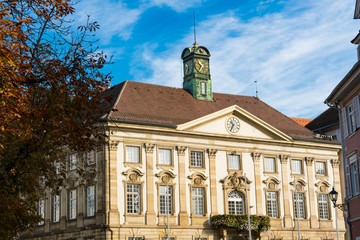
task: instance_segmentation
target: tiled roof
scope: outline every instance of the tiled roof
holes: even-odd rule
[[[312,121],[312,119],[297,118],[291,117],[292,121],[293,120],[302,126],[306,126],[308,123]]]
[[[333,108],[328,108],[327,110],[322,113],[309,123],[305,126],[309,129],[316,132],[322,130],[327,129],[334,126],[339,127],[339,123],[338,110]]]
[[[286,116],[255,97],[217,93],[213,93],[213,97],[214,101],[207,101],[194,99],[190,93],[184,89],[130,81],[128,80],[118,85],[114,86],[106,91],[108,96],[112,96],[111,103],[107,105],[104,104],[107,114],[103,115],[104,119],[126,122],[173,127],[196,119],[231,106],[236,105],[247,111],[288,135],[297,139],[310,139],[315,140],[313,133],[309,130],[301,126]]]

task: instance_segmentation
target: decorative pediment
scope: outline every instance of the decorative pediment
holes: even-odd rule
[[[192,185],[196,186],[200,186],[204,185],[204,183],[207,178],[204,174],[200,173],[194,173],[190,176],[187,177],[192,181]]]
[[[262,182],[265,183],[267,189],[273,190],[277,190],[278,188],[278,184],[279,186],[280,182],[276,177],[270,176],[272,177],[269,177],[265,180]]]
[[[154,175],[159,178],[160,182],[166,184],[172,184],[174,179],[176,176],[176,175],[169,171],[165,170],[158,173]]]
[[[126,180],[132,182],[139,182],[141,181],[141,177],[145,174],[143,173],[139,170],[134,168],[130,168],[132,169],[128,169],[128,170],[123,172],[122,174],[126,176]]]
[[[236,172],[230,175],[229,175],[222,180],[221,181],[223,184],[223,188],[226,189],[233,189],[238,191],[241,190],[245,190],[245,177],[242,175],[240,175]],[[252,182],[247,178],[246,177],[247,188],[250,189],[249,187]]]
[[[306,184],[307,184],[305,180],[303,179],[297,179],[296,182],[296,190],[299,191],[304,191],[305,189]],[[294,181],[290,182],[290,185],[294,186],[294,182],[292,182]]]
[[[315,182],[315,186],[319,189],[319,191],[323,193],[327,193],[329,192],[328,188],[331,186],[329,182],[325,180],[326,181],[320,181],[316,183]]]
[[[292,141],[292,138],[266,122],[259,118],[242,108],[236,105],[234,105],[218,111],[188,122],[177,126],[177,130],[184,131],[191,131],[212,134],[227,135],[231,135],[241,137],[249,137],[257,139],[275,139],[279,140]],[[229,122],[229,119],[236,119],[236,124],[237,128],[233,130],[235,123]],[[229,131],[229,123],[231,128]]]

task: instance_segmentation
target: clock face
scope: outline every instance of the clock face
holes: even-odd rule
[[[184,75],[190,75],[188,74],[192,73],[193,69],[193,63],[190,59],[189,61],[185,62],[184,67]]]
[[[229,132],[234,133],[238,132],[240,128],[240,124],[239,119],[238,119],[234,117],[230,117],[227,121],[226,125]]]
[[[196,59],[195,62],[195,68],[197,72],[202,73],[208,73],[209,69],[209,65],[207,60],[203,59]]]

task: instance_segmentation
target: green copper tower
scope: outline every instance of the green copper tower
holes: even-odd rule
[[[209,64],[210,53],[208,49],[202,46],[198,47],[195,42],[193,47],[185,48],[182,53],[181,57],[183,60],[184,76],[183,85],[183,89],[189,90],[193,97],[197,99],[211,101],[213,100],[212,87],[210,75],[210,71]]]

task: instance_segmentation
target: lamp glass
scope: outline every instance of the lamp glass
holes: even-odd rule
[[[338,196],[338,191],[337,193],[334,189],[334,186],[331,192],[329,192],[330,200],[335,204],[337,200]]]

